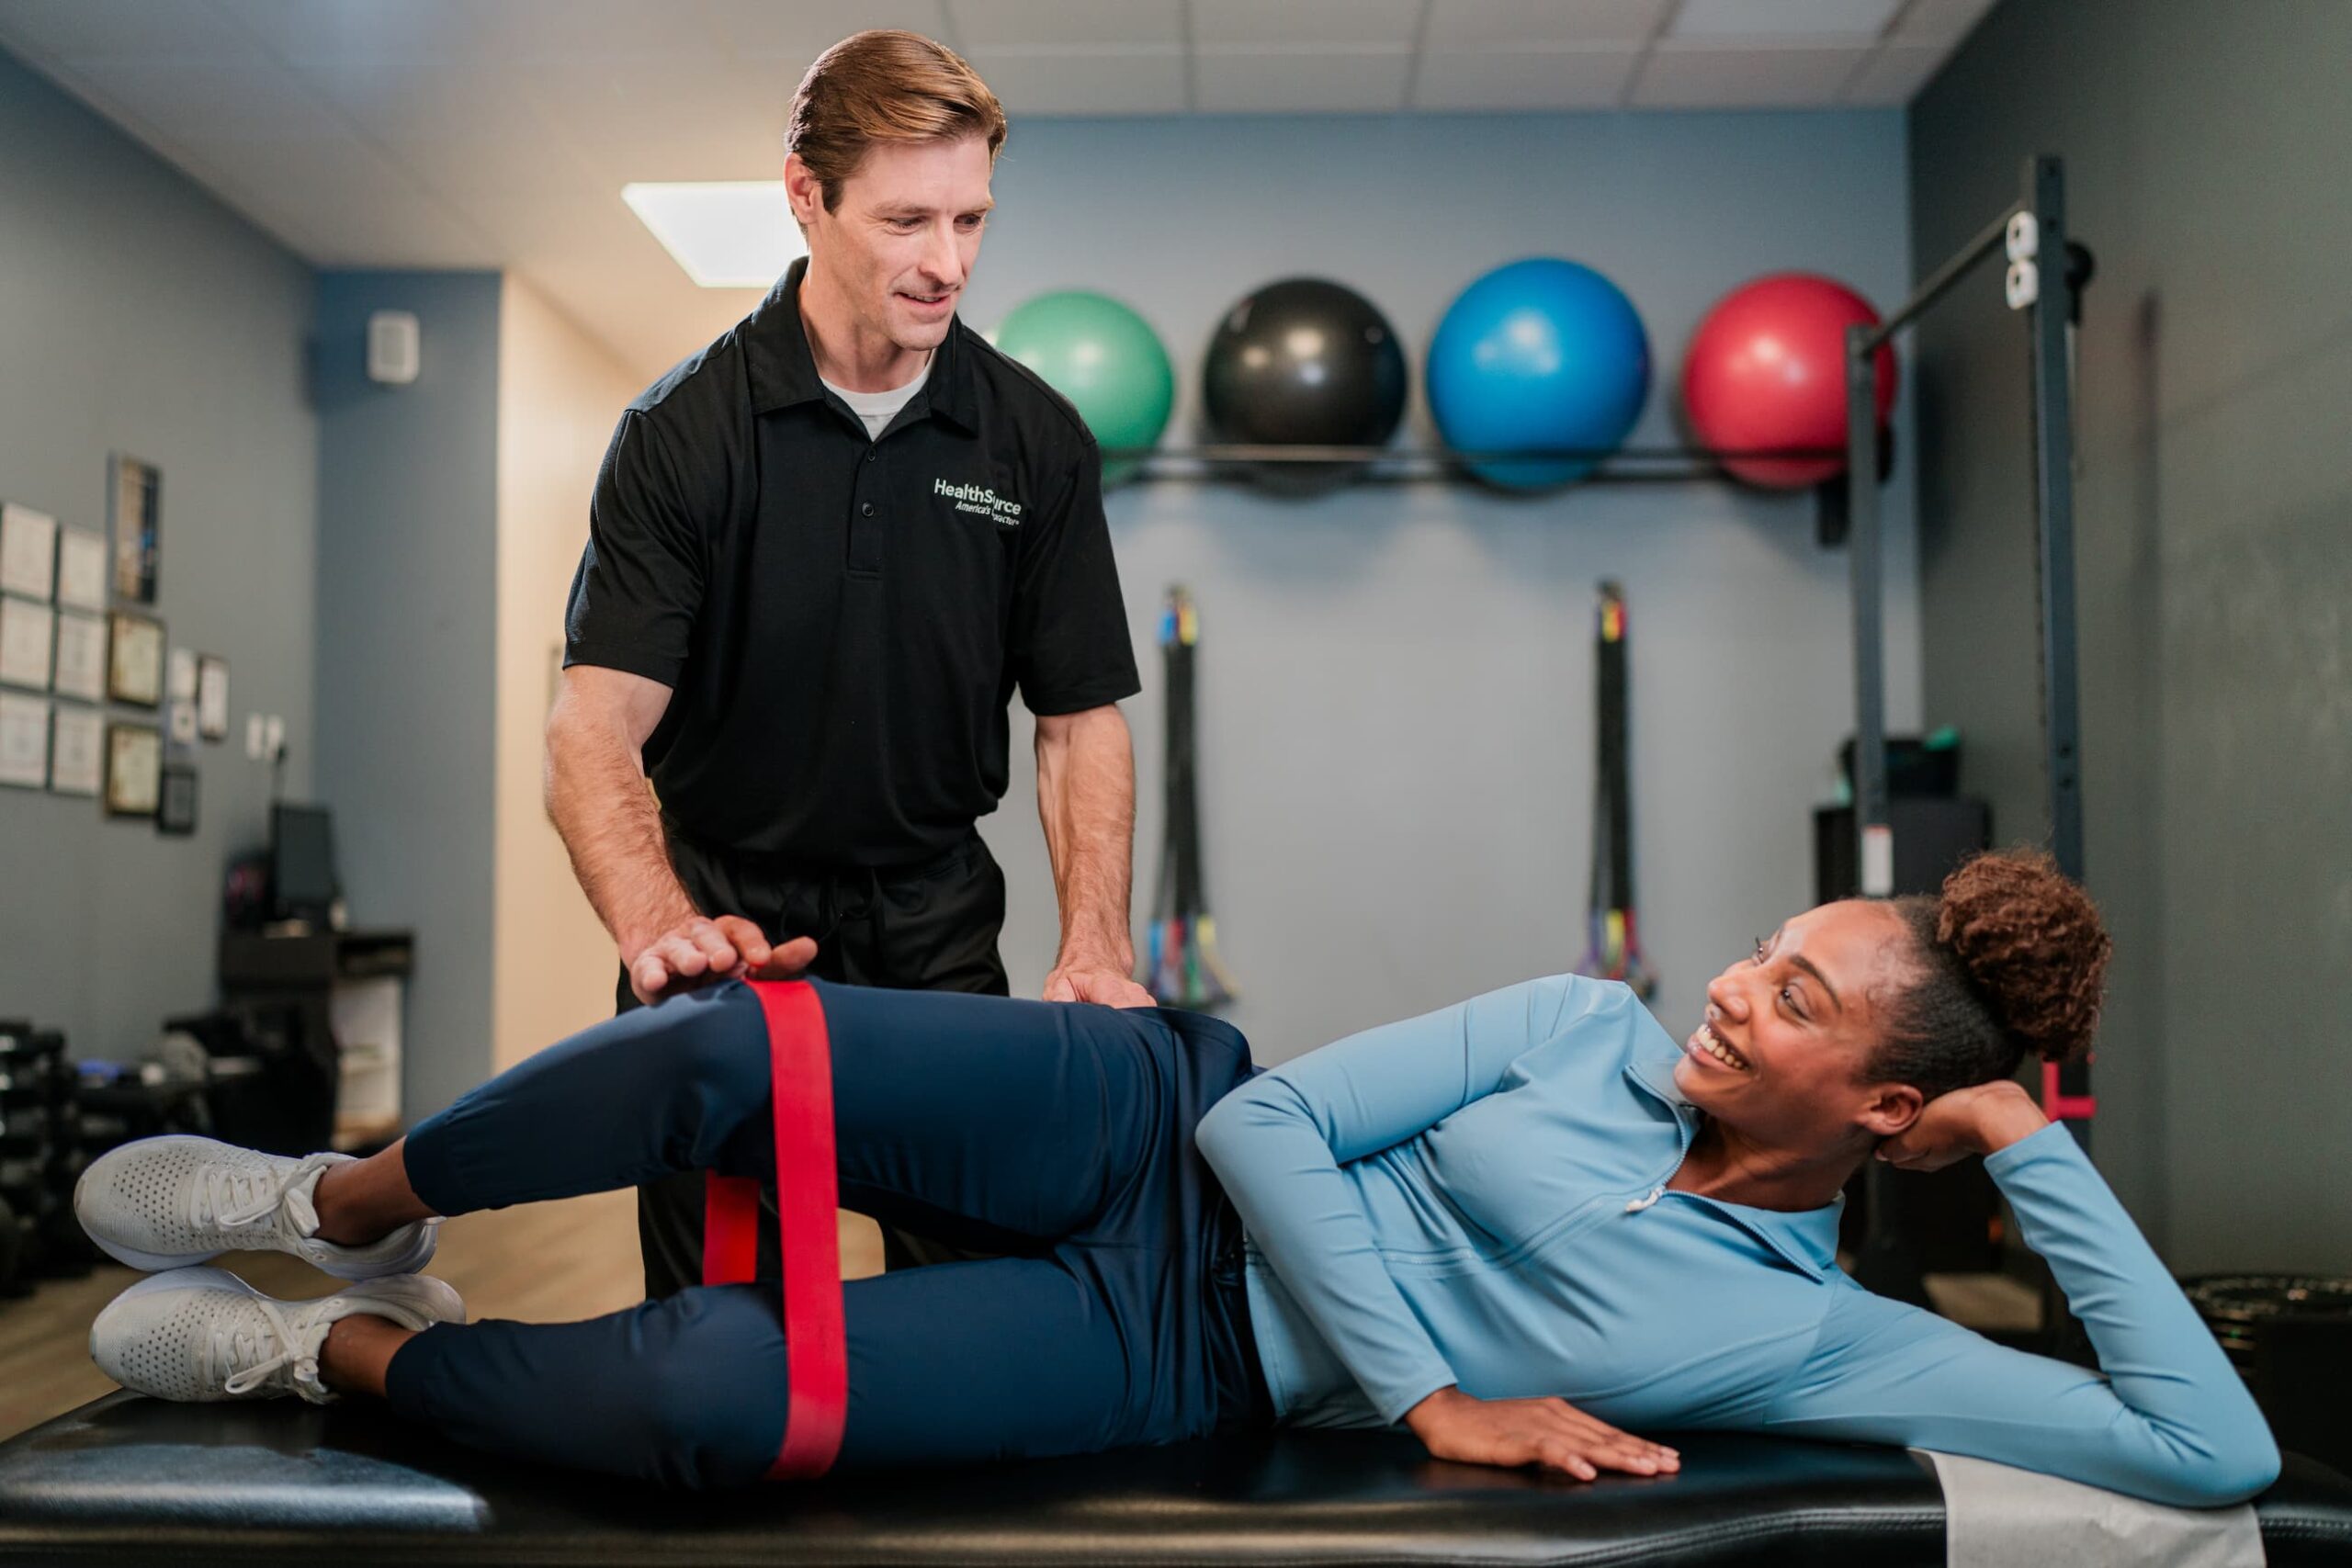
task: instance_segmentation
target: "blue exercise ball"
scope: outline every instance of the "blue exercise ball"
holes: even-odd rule
[[[1606,453],[1622,444],[1640,415],[1649,386],[1650,362],[1645,331],[1631,302],[1608,278],[1582,264],[1536,257],[1505,265],[1475,280],[1453,303],[1441,321],[1426,364],[1431,413],[1447,446],[1461,452],[1569,448]],[[1471,463],[1471,471],[1500,488],[1529,491],[1570,483],[1590,470],[1597,458]]]

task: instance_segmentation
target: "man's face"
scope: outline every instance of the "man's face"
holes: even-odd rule
[[[836,207],[826,211],[820,186],[795,157],[787,164],[786,178],[795,211],[806,229],[812,270],[821,270],[837,297],[846,301],[857,327],[910,351],[928,351],[942,343],[976,260],[990,203],[990,158],[984,139],[970,137],[954,141],[876,144],[842,185]]]

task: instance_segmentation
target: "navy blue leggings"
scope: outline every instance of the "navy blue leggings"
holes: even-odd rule
[[[841,1200],[844,1206],[943,1240],[1012,1256],[908,1270],[845,1285],[849,1404],[837,1471],[1061,1454],[1178,1439],[1267,1416],[1240,1281],[1239,1225],[1192,1143],[1205,1109],[1250,1073],[1246,1042],[1227,1026],[1195,1015],[817,985],[831,1049]],[[787,1402],[786,1344],[774,1285],[705,1286],[576,1325],[439,1325],[411,1339],[390,1361],[387,1393],[393,1408],[471,1447],[698,1488],[759,1480],[779,1448]],[[628,1187],[686,1169],[773,1178],[769,1050],[763,1010],[748,987],[727,985],[601,1022],[499,1076],[414,1129],[404,1151],[410,1183],[445,1215]]]

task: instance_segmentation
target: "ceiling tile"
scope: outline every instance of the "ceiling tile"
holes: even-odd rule
[[[1276,5],[1264,0],[1191,0],[1192,39],[1200,48],[1291,44],[1339,49],[1370,46],[1412,47],[1416,38],[1424,0],[1283,0]]]
[[[187,150],[247,190],[276,188],[303,198],[326,197],[345,189],[370,199],[407,199],[421,194],[413,182],[382,153],[356,135],[348,131],[322,136],[265,139],[223,135],[187,139]]]
[[[696,61],[660,58],[638,61],[592,60],[545,61],[516,70],[517,85],[585,166],[614,190],[626,181],[772,177],[781,165],[784,125],[789,88],[759,62],[737,62],[717,74]]]
[[[267,226],[292,225],[305,234],[304,254],[320,265],[490,265],[497,260],[490,239],[421,187],[399,167],[353,133],[340,134],[300,139],[199,138],[187,142],[187,151],[216,174],[211,186]]]
[[[526,93],[517,91],[514,67],[458,66],[390,59],[308,68],[303,73],[322,97],[386,151],[423,184],[438,189],[472,190],[526,184],[582,190],[607,188],[610,182],[594,171],[575,144]]]
[[[1401,110],[1413,57],[1404,49],[1341,52],[1261,49],[1200,51],[1193,65],[1195,107],[1210,113],[1385,113]]]
[[[1887,44],[1870,56],[1845,86],[1842,101],[1859,106],[1898,107],[1907,104],[1932,78],[1951,53],[1948,44],[1911,45]]]
[[[1719,51],[1660,46],[1650,54],[1634,86],[1630,102],[1643,107],[1704,108],[1806,107],[1830,106],[1868,52],[1861,49],[1778,49]]]
[[[439,204],[412,198],[407,201],[349,201],[325,209],[311,209],[322,235],[313,260],[322,265],[495,270],[503,263],[492,243],[449,217]]]
[[[204,136],[297,140],[346,133],[347,126],[300,77],[273,63],[225,64],[115,58],[74,62],[77,79],[142,123],[173,139]]]
[[[706,292],[693,283],[616,192],[608,200],[556,202],[529,197],[503,205],[500,212],[488,216],[490,228],[515,265],[537,276],[567,279],[606,278],[615,286],[605,293],[602,311],[608,314],[633,311],[641,297],[649,307],[658,299],[678,303]]]
[[[399,57],[458,61],[508,57],[530,41],[520,17],[492,0],[214,0],[220,10],[242,24],[272,52],[291,63],[313,64],[356,59]]]
[[[693,6],[648,4],[641,0],[214,0],[278,57],[301,65],[360,59],[411,59],[498,63],[589,56],[632,58],[658,55],[717,53],[723,45],[705,13]]]
[[[1637,44],[1646,41],[1661,24],[1673,0],[1431,0],[1425,47],[1431,51],[1505,50],[1525,46],[1587,47]]]
[[[950,28],[969,51],[1105,46],[1133,47],[1181,45],[1183,41],[1182,14],[1179,0],[947,0]]]
[[[1791,41],[1879,38],[1897,10],[1902,0],[1684,0],[1671,28],[1673,38],[1726,42],[1735,39],[1777,39]]]
[[[1609,108],[1617,106],[1642,56],[1636,49],[1605,49],[1427,53],[1422,59],[1413,91],[1413,107],[1430,110],[1500,111]]]
[[[633,377],[647,380],[720,334],[758,303],[761,289],[704,289],[692,283],[639,223],[623,209],[635,235],[606,240],[601,224],[581,235],[579,241],[516,260],[514,269],[594,337],[605,344]]]
[[[382,144],[389,158],[421,186],[452,198],[483,194],[499,195],[521,189],[544,189],[575,199],[616,192],[623,180],[598,172],[579,155],[580,149],[560,134],[552,132],[538,140],[481,140],[469,137],[417,138]]]
[[[1182,51],[1170,48],[1148,51],[1074,50],[1052,51],[974,49],[969,58],[1012,116],[1124,116],[1181,113],[1186,108],[1185,62]]]
[[[499,45],[504,57],[523,62],[585,57],[637,59],[651,56],[717,57],[726,46],[706,13],[690,5],[650,3],[646,0],[470,0],[470,14],[488,20],[484,13],[494,13],[486,41]]]
[[[623,223],[636,224],[616,191],[590,197],[523,186],[502,191],[458,192],[448,198],[459,216],[492,237],[510,261],[520,265],[536,257],[560,253],[578,244],[602,216],[611,226],[606,234],[621,234]]]
[[[159,6],[153,0],[0,0],[0,40],[30,56],[62,60],[149,59],[204,60],[218,62],[257,60],[261,51],[251,37],[204,4],[190,3]]]
[[[706,290],[693,284],[616,193],[607,200],[553,199],[530,192],[490,208],[478,207],[468,213],[494,238],[505,265],[548,293],[591,334],[608,344],[635,375],[649,377],[706,341],[751,307],[759,291]]]
[[[828,47],[859,31],[876,28],[910,30],[944,41],[951,41],[943,0],[699,0],[713,32],[738,58],[797,60],[804,68]]]
[[[1905,43],[1932,43],[1955,44],[1964,39],[1992,8],[1996,0],[1911,0],[1889,35],[1891,41]]]

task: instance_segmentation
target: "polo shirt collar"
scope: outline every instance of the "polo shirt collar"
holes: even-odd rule
[[[755,413],[766,413],[826,398],[798,306],[798,295],[808,265],[805,257],[796,261],[744,323],[742,335]],[[977,432],[977,400],[971,347],[963,341],[967,333],[958,315],[934,355],[915,412],[939,414],[967,433]]]
[[[1816,1281],[1826,1279],[1836,1269],[1836,1247],[1844,1196],[1824,1207],[1798,1212],[1762,1209],[1686,1193],[1680,1195],[1712,1206]],[[1664,1103],[1682,1124],[1687,1136],[1696,1134],[1701,1114],[1681,1094],[1672,1077],[1681,1052],[1676,1047],[1662,1051],[1637,1051],[1624,1068],[1626,1077]]]

